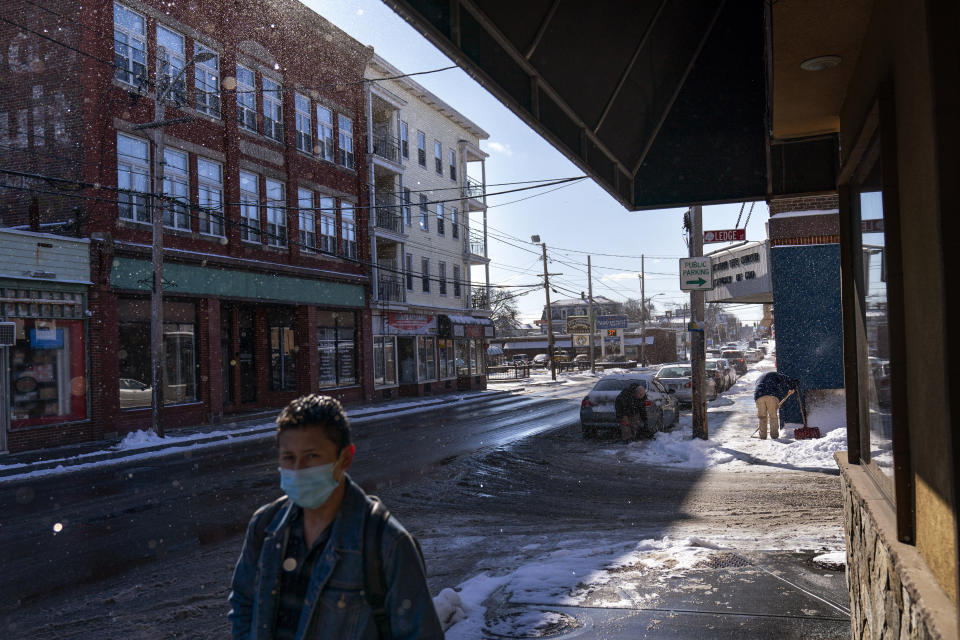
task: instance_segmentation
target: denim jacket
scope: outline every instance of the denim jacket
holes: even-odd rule
[[[354,639],[377,639],[379,635],[372,611],[364,595],[363,532],[371,502],[360,488],[347,476],[345,480],[345,492],[340,512],[334,522],[329,541],[316,563],[309,585],[296,633],[297,640],[321,638]],[[266,640],[272,637],[277,612],[279,579],[293,511],[301,508],[288,501],[266,527],[261,549],[253,548],[257,519],[265,516],[265,507],[257,510],[248,526],[241,554],[235,569],[230,597],[232,633],[233,639]],[[386,525],[380,550],[386,588],[385,610],[389,613],[392,638],[443,638],[443,633],[427,586],[422,564],[413,539],[397,520],[391,516]]]

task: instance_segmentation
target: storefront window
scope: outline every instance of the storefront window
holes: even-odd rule
[[[132,299],[120,299],[118,303],[119,389],[120,407],[124,409],[150,406],[152,401],[151,374],[150,300]],[[175,404],[197,401],[196,379],[196,308],[194,303],[184,302],[164,301],[163,385],[164,404]]]
[[[66,320],[14,318],[16,343],[9,348],[11,428],[86,418],[85,352],[83,322]]]
[[[419,381],[427,381],[437,379],[436,363],[436,337],[418,336],[417,340],[419,355]]]
[[[467,376],[470,374],[469,363],[469,349],[467,340],[460,339],[455,341],[456,359],[456,372],[458,376]]]
[[[451,378],[457,375],[455,363],[454,344],[454,340],[444,339],[439,339],[438,344],[439,368],[439,378]]]
[[[296,348],[293,328],[288,326],[270,326],[271,367],[271,389],[278,391],[296,391]]]
[[[356,314],[352,312],[335,312],[319,311],[318,316],[318,351],[319,383],[320,387],[352,385],[356,383]]]
[[[374,368],[375,384],[378,386],[384,386],[396,384],[396,353],[395,338],[388,336],[378,336],[374,338]]]

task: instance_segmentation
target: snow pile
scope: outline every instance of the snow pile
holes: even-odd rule
[[[467,618],[467,617],[461,597],[457,592],[449,588],[445,588],[433,599],[434,605],[443,630],[445,631],[455,624]]]
[[[169,441],[159,436],[154,432],[149,430],[139,430],[127,434],[113,449],[118,451],[122,451],[134,449],[139,449],[151,446],[163,444]]]
[[[835,570],[843,570],[846,564],[846,552],[843,550],[839,550],[821,554],[813,558],[813,563],[816,565],[826,569]]]

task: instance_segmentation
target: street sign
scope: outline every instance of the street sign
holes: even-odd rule
[[[568,316],[566,319],[566,333],[570,334],[583,333],[590,334],[591,329],[589,316]]]
[[[627,328],[627,315],[603,315],[597,316],[596,323],[596,330],[611,329],[623,329]]]
[[[745,228],[743,229],[714,230],[704,231],[704,244],[713,243],[724,242],[745,241]]]
[[[714,288],[711,257],[700,257],[680,258],[679,262],[680,284],[680,290],[685,291],[702,290],[706,291]]]

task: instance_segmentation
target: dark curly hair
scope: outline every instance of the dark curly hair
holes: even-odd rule
[[[277,437],[286,430],[308,428],[321,428],[329,440],[336,445],[338,455],[346,447],[351,444],[351,432],[348,418],[340,402],[333,397],[317,394],[310,394],[298,398],[290,402],[281,412],[276,420],[277,428]]]

